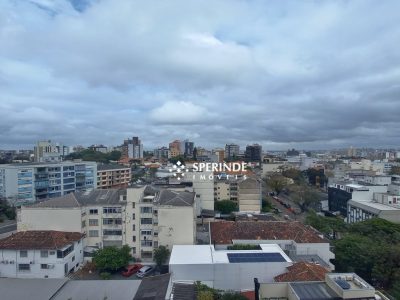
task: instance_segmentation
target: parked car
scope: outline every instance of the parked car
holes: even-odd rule
[[[138,272],[143,266],[144,265],[138,264],[132,264],[134,265],[129,265],[122,270],[121,275],[126,276],[124,277],[129,277],[134,274]]]
[[[141,268],[136,274],[137,277],[142,278],[147,276],[153,273],[154,269],[154,267],[150,266],[145,266]]]

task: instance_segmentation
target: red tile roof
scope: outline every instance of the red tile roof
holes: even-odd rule
[[[297,221],[236,221],[238,222],[230,221],[224,221],[220,222],[214,222],[210,223],[211,238],[211,242],[217,244],[232,244],[232,240],[293,240],[298,243],[328,243],[328,241],[320,236],[320,233],[313,228],[305,225]]]
[[[285,282],[308,281],[324,281],[325,275],[328,271],[327,269],[319,265],[312,263],[302,262],[298,262],[287,268],[288,272],[274,277],[275,282]]]
[[[78,232],[47,231],[46,231],[23,231],[13,234],[10,236],[0,240],[0,249],[21,250],[29,250],[33,249],[37,250],[42,249],[49,249],[53,250],[60,249],[76,241],[80,240],[83,236],[83,234]]]
[[[243,291],[245,292],[241,292],[241,295],[245,296],[248,300],[255,300],[255,292],[253,291]]]

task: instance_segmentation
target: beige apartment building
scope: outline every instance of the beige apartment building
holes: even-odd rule
[[[101,189],[122,188],[127,188],[131,180],[131,171],[130,167],[126,167],[121,165],[108,165],[110,164],[102,165],[99,164],[97,167],[97,188]]]
[[[133,256],[142,259],[152,259],[153,250],[160,245],[164,245],[171,249],[173,244],[194,244],[196,239],[195,193],[182,191],[158,190],[148,186],[125,189],[94,190],[82,193],[73,193],[29,206],[23,206],[18,212],[17,231],[36,230],[52,230],[80,232],[85,234],[84,243],[84,252],[90,252],[106,246],[118,246],[127,245],[131,247]]]

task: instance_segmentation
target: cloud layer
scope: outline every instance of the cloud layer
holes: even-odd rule
[[[335,148],[351,145],[360,146],[398,146],[400,139],[400,52],[398,46],[400,39],[400,3],[396,0],[377,3],[371,0],[331,1],[169,1],[95,0],[91,1],[43,0],[20,1],[6,0],[0,3],[0,148],[27,148],[39,139],[52,139],[72,145],[98,143],[117,145],[127,136],[139,135],[147,148],[164,145],[177,138],[191,138],[199,145],[211,147],[234,141],[242,145],[259,141],[266,149],[284,149],[291,147],[314,149]]]

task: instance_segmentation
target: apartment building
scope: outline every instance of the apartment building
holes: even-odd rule
[[[176,140],[170,143],[169,142],[169,147],[170,157],[175,157],[183,154],[182,144],[180,140]]]
[[[83,245],[82,241],[83,235],[79,232],[71,232],[47,231],[22,231],[0,240],[0,250],[1,254],[0,267],[0,276],[14,278],[62,278],[75,271],[80,267],[83,261]]]
[[[182,191],[160,190],[155,189],[150,186],[144,186],[126,189],[93,190],[88,192],[79,192],[52,199],[28,206],[23,206],[18,212],[18,231],[27,230],[43,230],[51,228],[55,230],[80,232],[85,235],[84,242],[85,249],[94,249],[106,246],[116,246],[129,245],[132,249],[132,256],[143,259],[152,259],[154,249],[160,245],[164,245],[170,248],[174,244],[194,244],[196,232],[195,193]]]
[[[261,162],[262,158],[262,146],[258,144],[254,144],[252,145],[248,145],[246,146],[245,155],[246,160],[252,162]]]
[[[143,159],[143,145],[140,140],[139,137],[132,137],[132,139],[128,138],[129,139],[125,140],[122,146],[122,157],[126,159]]]
[[[237,158],[239,156],[240,150],[240,146],[236,144],[226,144],[225,149],[225,159]]]
[[[58,197],[76,191],[84,191],[93,189],[97,187],[97,164],[94,162],[84,162],[66,161],[57,163],[28,163],[0,165],[0,197],[4,197],[11,200],[17,204],[30,203],[49,198]]]
[[[165,159],[169,159],[170,157],[170,152],[169,148],[165,147],[160,147],[162,148],[158,148],[154,149],[153,153],[154,157],[158,159],[159,160]]]
[[[97,188],[101,189],[120,188],[127,188],[131,180],[131,168],[121,165],[99,164],[97,167]]]
[[[69,153],[69,147],[65,146],[64,145],[59,143],[55,143],[50,140],[46,140],[48,141],[38,141],[35,146],[34,149],[34,158],[35,162],[59,162],[63,160],[64,156],[68,155]]]
[[[259,213],[261,209],[262,203],[261,204],[262,199],[261,182],[255,178],[251,177],[243,179],[243,178],[235,179],[237,178],[229,178],[231,179],[226,178],[221,180],[216,179],[214,185],[214,201],[229,200],[235,202],[238,206],[240,212],[244,212]]]

